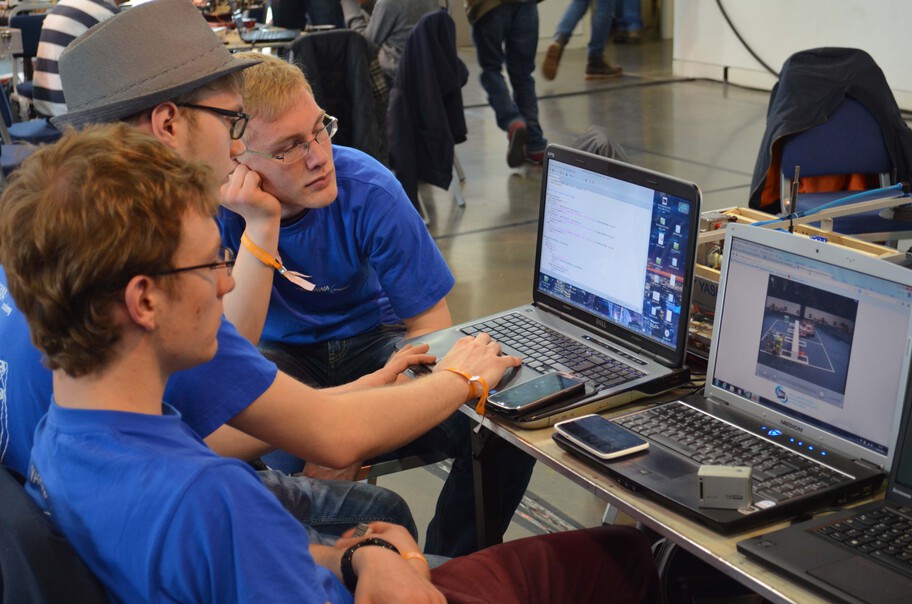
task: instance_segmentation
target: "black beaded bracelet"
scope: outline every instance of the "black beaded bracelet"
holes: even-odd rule
[[[374,537],[369,537],[356,543],[348,548],[343,554],[341,560],[341,572],[344,584],[347,589],[354,594],[357,584],[357,576],[353,569],[352,560],[355,551],[364,546],[377,546],[394,551],[397,555],[400,551],[392,544],[386,540]]]

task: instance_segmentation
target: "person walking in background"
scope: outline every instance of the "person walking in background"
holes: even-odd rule
[[[542,163],[547,142],[538,119],[538,106],[533,75],[539,28],[539,17],[536,0],[466,0],[467,17],[472,27],[472,35],[482,72],[480,80],[495,113],[498,126],[508,134],[507,164],[515,169],[525,162],[538,166]],[[501,71],[505,63],[512,88],[512,96]]]
[[[616,0],[614,16],[615,35],[614,33],[613,41],[618,44],[626,43],[637,44],[642,41],[641,32],[644,26],[642,19],[641,8],[641,0]]]
[[[604,51],[611,27],[614,9],[614,0],[595,0],[593,10],[585,76],[587,80],[594,79],[605,79],[617,77],[622,74],[622,68],[613,66],[604,60]],[[556,76],[559,63],[564,49],[574,29],[585,13],[589,5],[589,0],[571,0],[557,26],[553,42],[549,45],[542,67],[543,76],[548,80],[553,80]]]

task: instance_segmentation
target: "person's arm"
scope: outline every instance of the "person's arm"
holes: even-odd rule
[[[224,424],[208,436],[204,440],[211,450],[224,457],[231,457],[246,461],[253,460],[274,450],[269,444],[262,441]]]
[[[399,554],[379,546],[365,546],[356,550],[352,558],[352,566],[357,578],[356,600],[374,602],[436,602],[445,603],[445,597],[430,583],[430,573],[426,561],[416,558],[406,560],[402,555],[408,553],[421,553],[419,546],[403,527],[383,522],[374,522],[369,525],[368,531],[363,537],[351,538],[352,528],[333,546],[310,545],[310,551],[316,563],[331,571],[342,581],[341,558],[347,548],[368,537],[376,537],[386,540],[399,550]]]
[[[433,306],[427,310],[415,316],[402,320],[406,327],[407,331],[404,337],[408,339],[450,327],[452,326],[452,319],[445,299],[441,299]]]
[[[336,394],[390,385],[398,383],[403,384],[411,383],[411,379],[402,373],[411,366],[432,364],[436,361],[436,357],[427,353],[429,346],[425,344],[416,345],[408,344],[392,355],[383,367],[352,382],[342,385],[321,390],[322,392]]]
[[[246,224],[245,232],[252,242],[271,258],[277,258],[281,210],[278,200],[260,188],[260,176],[243,164],[239,164],[221,189],[221,202],[223,206],[244,218]],[[224,297],[224,311],[226,316],[235,326],[240,334],[252,343],[257,344],[265,324],[275,269],[259,259],[243,244],[239,244],[233,274],[236,284],[234,290]]]
[[[329,394],[313,389],[280,372],[271,387],[229,422],[235,428],[309,461],[333,468],[343,468],[397,448],[413,440],[444,420],[457,410],[462,403],[478,395],[462,376],[442,369],[453,368],[481,377],[493,388],[508,368],[521,364],[519,357],[500,356],[501,347],[484,334],[474,338],[461,338],[449,353],[438,362],[435,373],[407,384],[345,393]]]

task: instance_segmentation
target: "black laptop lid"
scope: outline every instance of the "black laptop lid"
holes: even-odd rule
[[[886,494],[887,500],[904,507],[912,507],[912,393],[907,386],[907,394],[904,406],[903,420],[898,437],[893,469],[890,474]]]
[[[682,366],[684,360],[701,194],[696,185],[632,165],[553,144],[547,148],[543,176],[533,295],[534,304],[547,306],[670,367]]]

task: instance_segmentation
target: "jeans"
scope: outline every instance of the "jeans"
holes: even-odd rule
[[[474,483],[471,444],[471,423],[466,415],[458,412],[414,441],[373,461],[406,457],[422,452],[441,452],[445,457],[453,459],[452,467],[439,496],[433,518],[429,524],[424,549],[425,553],[450,557],[468,554],[478,549],[474,499]],[[308,350],[312,348],[261,343],[261,349],[281,370],[306,383],[315,384],[315,379],[309,369],[314,366],[336,367],[335,360],[348,369],[332,374],[342,381],[331,380],[318,384],[324,386],[346,383],[341,375],[351,381],[382,366],[403,334],[405,329],[388,326],[346,341],[342,346],[328,346],[338,354],[327,353],[327,344],[317,345],[325,348],[313,358],[306,352],[293,353],[293,349]],[[497,465],[500,481],[503,513],[499,521],[502,533],[506,531],[528,485],[535,460],[514,447],[510,448]],[[270,467],[288,472],[300,471],[304,462],[285,452],[275,452],[262,458]],[[320,517],[327,522],[340,506],[332,501],[324,501],[314,505],[326,505],[328,510],[320,510]],[[351,367],[356,365],[365,373],[355,375]],[[374,368],[369,368],[369,358],[373,358]]]
[[[524,121],[527,128],[526,150],[530,152],[542,151],[547,145],[539,120],[539,114],[533,74],[535,65],[539,25],[539,17],[536,2],[528,1],[504,4],[492,9],[472,25],[472,35],[482,73],[479,81],[487,94],[488,102],[494,111],[499,128],[506,131],[512,122]],[[502,68],[505,64],[513,91],[512,96],[502,73]]]
[[[417,528],[408,506],[400,496],[386,489],[364,483],[312,479],[304,477],[291,477],[281,472],[269,470],[258,473],[263,484],[274,494],[285,509],[307,529],[311,543],[332,545],[343,532],[361,522],[381,521],[403,525],[417,540]]]
[[[319,388],[336,386],[348,383],[381,368],[395,351],[396,344],[402,339],[406,332],[405,327],[399,323],[392,325],[381,325],[369,332],[343,340],[335,340],[309,345],[299,345],[274,342],[261,341],[259,347],[261,353],[276,364],[280,370],[311,386]]]
[[[590,37],[588,45],[588,56],[602,58],[612,22],[614,9],[614,0],[595,0],[593,10]],[[556,36],[569,37],[589,6],[589,0],[571,0],[556,28]]]
[[[644,26],[641,14],[641,7],[640,0],[616,0],[614,15],[615,17],[617,30],[629,32],[642,30]]]

